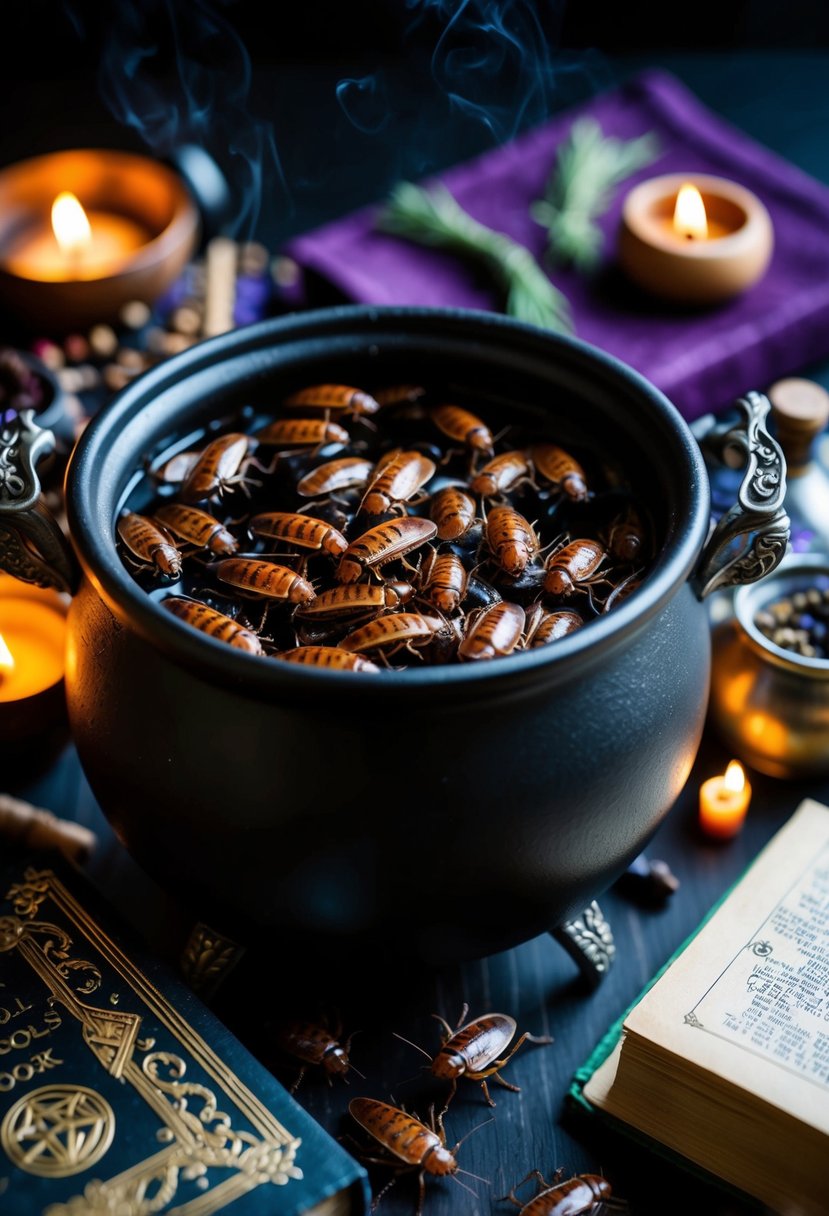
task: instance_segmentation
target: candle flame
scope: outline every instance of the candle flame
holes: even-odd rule
[[[741,764],[735,760],[730,762],[726,770],[724,778],[724,788],[735,793],[742,791],[745,785],[745,774]]]
[[[5,675],[9,674],[14,670],[15,664],[14,658],[1,633],[0,636],[0,682]]]
[[[677,235],[692,239],[706,239],[708,235],[708,223],[703,199],[698,189],[689,182],[681,186],[677,196],[673,220],[674,228]]]
[[[56,198],[52,206],[51,221],[55,237],[62,252],[69,255],[76,253],[90,243],[92,233],[89,221],[83,207],[75,195],[70,192],[62,192]]]

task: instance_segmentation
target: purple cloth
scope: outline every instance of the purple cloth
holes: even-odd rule
[[[571,301],[576,335],[629,363],[665,392],[689,421],[728,402],[750,388],[761,388],[829,353],[829,190],[705,109],[676,79],[660,72],[649,72],[618,90],[597,97],[580,111],[594,115],[606,135],[629,139],[653,130],[659,139],[662,155],[618,190],[614,203],[603,219],[605,257],[603,269],[592,280],[570,270],[555,272],[554,279]],[[636,182],[667,172],[711,173],[740,182],[760,196],[772,216],[776,247],[767,276],[742,296],[712,309],[691,311],[652,300],[623,282],[612,266],[623,197]],[[373,304],[498,308],[497,296],[476,280],[461,259],[373,231],[377,208],[371,206],[292,241],[287,251],[306,269],[328,280],[349,300]],[[441,178],[458,202],[478,221],[507,233],[542,258],[547,232],[528,215],[531,202],[541,196],[558,147],[576,115],[571,111],[472,161],[450,169]]]

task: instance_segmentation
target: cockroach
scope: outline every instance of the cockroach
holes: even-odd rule
[[[213,439],[205,447],[183,483],[180,492],[182,500],[188,504],[215,497],[236,485],[246,489],[247,481],[242,472],[242,467],[251,450],[251,440],[246,434],[232,432]]]
[[[611,527],[607,546],[610,553],[620,561],[632,563],[637,561],[642,555],[645,543],[645,536],[643,526],[636,512],[631,506],[623,518],[616,520]]]
[[[525,643],[527,647],[534,648],[548,644],[580,629],[584,623],[583,618],[576,612],[565,610],[551,613],[542,612],[536,624],[527,631]]]
[[[389,1167],[395,1169],[395,1179],[381,1191],[372,1204],[373,1210],[401,1173],[418,1171],[419,1194],[415,1216],[421,1216],[425,1197],[425,1176],[429,1174],[440,1177],[467,1172],[459,1169],[455,1154],[463,1141],[458,1141],[451,1149],[446,1146],[446,1137],[441,1115],[435,1121],[433,1109],[431,1113],[431,1127],[401,1109],[373,1099],[355,1098],[349,1102],[349,1114],[384,1150],[385,1156],[362,1155],[363,1162]]]
[[[458,657],[463,660],[484,660],[508,655],[518,646],[525,624],[525,611],[518,605],[503,601],[474,614],[458,649]]]
[[[546,443],[533,446],[530,451],[533,466],[544,480],[561,489],[568,497],[577,502],[585,501],[589,495],[585,473],[581,466],[568,452],[554,444]]]
[[[182,597],[168,597],[163,602],[163,607],[188,624],[206,634],[239,649],[252,654],[260,655],[264,653],[261,643],[256,634],[240,625],[231,618],[211,608],[202,602]]]
[[[283,512],[269,512],[255,515],[249,522],[249,528],[257,536],[279,540],[295,546],[316,551],[323,551],[334,557],[340,556],[348,547],[348,543],[343,535],[334,527],[322,520],[301,513]]]
[[[520,576],[537,553],[539,546],[538,539],[532,526],[520,513],[510,506],[497,506],[489,510],[485,523],[487,545],[497,565],[507,574],[514,577]]]
[[[436,524],[418,517],[406,517],[377,525],[369,529],[351,543],[340,561],[336,577],[342,584],[356,581],[366,570],[379,568],[393,560],[401,558],[432,539],[436,533]]]
[[[417,613],[399,613],[376,618],[348,634],[340,643],[340,648],[354,652],[381,650],[391,653],[399,649],[404,649],[416,656],[418,647],[428,644],[437,632],[444,627],[444,620]]]
[[[420,452],[395,449],[387,454],[378,464],[360,506],[360,510],[369,515],[377,515],[393,510],[406,511],[402,504],[407,502],[434,476],[436,469],[435,464]]]
[[[157,468],[150,471],[153,478],[160,483],[173,485],[182,483],[188,476],[200,458],[200,451],[183,451],[170,458]]]
[[[290,408],[302,407],[313,409],[322,409],[332,412],[343,412],[356,417],[377,413],[381,404],[369,394],[355,387],[336,384],[322,384],[308,387],[293,394],[285,399],[284,404]]]
[[[315,592],[311,584],[290,568],[264,560],[241,558],[228,558],[216,564],[215,573],[221,581],[245,592],[266,598],[287,601],[298,604],[305,603],[314,598]]]
[[[366,673],[376,673],[380,670],[375,664],[357,654],[336,647],[313,645],[309,646],[300,646],[290,650],[278,652],[274,657],[285,662],[334,670],[345,670]]]
[[[457,611],[465,595],[468,579],[468,573],[460,558],[452,552],[437,554],[429,562],[422,573],[421,591],[425,599],[443,613],[450,614]]]
[[[607,552],[601,544],[591,539],[577,539],[554,551],[547,561],[544,588],[546,593],[562,598],[570,597],[577,589],[589,589],[591,584],[604,580],[603,575],[599,573],[599,568],[607,558]]]
[[[409,384],[401,384],[386,387],[375,391],[374,398],[382,408],[396,405],[413,404],[425,395],[425,388],[419,385]]]
[[[430,416],[435,425],[449,438],[476,452],[491,452],[493,447],[493,439],[491,431],[481,419],[465,409],[453,404],[445,404],[432,409]]]
[[[346,457],[324,463],[304,476],[297,485],[297,492],[301,497],[310,498],[331,494],[343,490],[364,486],[374,467],[373,461],[357,457]]]
[[[340,1043],[341,1030],[339,1026],[332,1032],[326,1027],[313,1022],[291,1021],[277,1027],[275,1033],[276,1044],[285,1053],[303,1061],[302,1066],[290,1092],[295,1094],[305,1074],[308,1064],[323,1068],[331,1085],[335,1076],[343,1077],[352,1067],[349,1057],[350,1048],[353,1035],[348,1038],[344,1044]]]
[[[218,556],[230,556],[238,551],[240,545],[232,533],[210,514],[196,507],[170,502],[158,507],[155,512],[155,518],[159,520],[171,531],[184,540],[200,548],[206,548]]]
[[[296,418],[298,419],[281,419],[269,424],[255,435],[260,444],[282,448],[300,447],[315,448],[334,443],[344,445],[349,442],[348,432],[339,424],[323,419]]]
[[[177,578],[182,572],[182,556],[166,529],[156,524],[151,520],[137,513],[129,513],[120,517],[117,523],[117,530],[122,541],[129,551],[142,562],[154,567],[156,572],[170,578]]]
[[[539,1170],[533,1170],[506,1195],[501,1197],[497,1202],[508,1201],[520,1209],[518,1216],[585,1216],[601,1210],[610,1201],[617,1210],[627,1207],[618,1201],[611,1200],[612,1188],[605,1178],[598,1175],[587,1174],[575,1176],[565,1181],[558,1181],[560,1170],[552,1182],[547,1182]],[[515,1196],[515,1192],[531,1178],[535,1179],[542,1188],[533,1199],[525,1204]]]
[[[296,616],[302,620],[315,621],[326,621],[367,613],[395,609],[413,597],[414,589],[411,584],[400,582],[379,584],[355,583],[336,586],[319,593],[312,601],[297,608]]]
[[[516,489],[519,483],[530,479],[531,465],[525,453],[520,451],[508,451],[495,457],[484,465],[469,484],[473,492],[487,498],[503,495],[509,491]]]
[[[432,1075],[451,1082],[451,1088],[444,1107],[444,1114],[456,1091],[458,1079],[464,1076],[473,1081],[480,1082],[485,1101],[492,1107],[496,1105],[489,1093],[487,1079],[491,1078],[499,1085],[513,1092],[520,1092],[520,1088],[505,1081],[499,1072],[526,1041],[541,1045],[549,1045],[553,1040],[548,1036],[534,1036],[526,1031],[505,1056],[501,1055],[514,1038],[517,1028],[516,1022],[511,1016],[499,1013],[488,1013],[464,1025],[469,1006],[464,1004],[457,1025],[453,1030],[439,1014],[432,1015],[443,1027],[441,1048],[431,1061]],[[428,1053],[413,1043],[409,1044],[428,1057]]]
[[[432,498],[430,504],[430,517],[435,522],[439,539],[446,541],[459,540],[469,529],[476,519],[476,508],[474,500],[465,490],[454,486],[448,486],[437,492]]]

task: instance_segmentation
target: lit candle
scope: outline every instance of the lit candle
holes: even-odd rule
[[[717,303],[738,294],[759,280],[768,266],[773,246],[773,230],[768,212],[758,198],[744,187],[720,178],[695,175],[692,181],[684,175],[670,175],[645,181],[631,191],[624,202],[619,244],[619,262],[629,277],[654,295],[691,304]]]
[[[43,217],[33,220],[6,249],[4,259],[7,271],[20,277],[45,282],[60,282],[101,278],[122,271],[132,253],[148,242],[149,234],[143,226],[126,216],[107,211],[91,210],[87,213],[74,194],[65,191],[58,194],[52,205],[50,221]]]
[[[742,827],[751,798],[751,787],[739,762],[731,761],[724,775],[715,776],[704,782],[700,789],[700,824],[705,834],[720,839],[729,839],[736,835]]]
[[[0,579],[0,744],[6,744],[33,737],[51,728],[62,718],[64,710],[63,683],[65,664],[66,610],[64,599],[58,593],[25,585],[3,575]]]

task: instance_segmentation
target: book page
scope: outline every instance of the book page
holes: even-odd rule
[[[627,1018],[624,1030],[655,1042],[686,1060],[717,1074],[825,1132],[829,1132],[829,809],[808,800],[768,845],[718,911]]]

